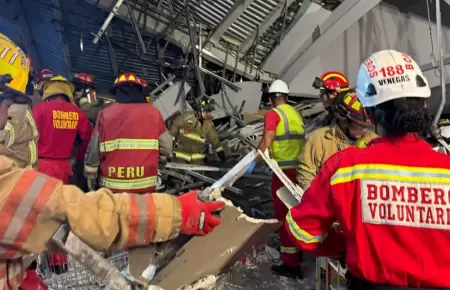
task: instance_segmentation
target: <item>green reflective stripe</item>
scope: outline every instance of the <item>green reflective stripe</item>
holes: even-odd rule
[[[199,135],[194,133],[185,133],[185,131],[184,129],[180,129],[179,134],[187,138],[201,143],[205,143],[207,141]]]
[[[299,253],[299,250],[295,247],[286,247],[280,246],[280,251],[281,253],[294,254]]]
[[[179,158],[187,161],[198,160],[204,159],[206,156],[205,154],[197,153],[187,153],[178,151],[174,151],[174,154],[176,158]]]
[[[142,178],[136,179],[116,179],[112,178],[100,177],[100,184],[104,187],[112,189],[130,190],[141,189],[152,187],[155,187],[157,182],[157,176],[151,176],[149,177]]]
[[[192,160],[200,160],[205,158],[206,156],[205,154],[195,153],[194,152],[191,156]]]
[[[188,161],[192,161],[190,160],[192,159],[190,154],[182,153],[184,152],[175,151],[173,152],[175,157],[178,158]]]
[[[120,138],[118,139],[102,142],[99,144],[100,152],[111,152],[115,150],[158,150],[158,139],[130,139]]]
[[[367,143],[363,140],[360,140],[356,142],[355,145],[355,146],[359,148],[363,148],[367,147]]]
[[[220,145],[217,149],[216,147],[216,152],[220,152],[224,150],[225,149],[221,146]]]
[[[318,235],[315,236],[311,235],[304,230],[299,227],[293,219],[291,215],[291,211],[290,210],[287,216],[286,215],[286,220],[288,224],[290,232],[291,232],[295,239],[302,242],[307,244],[316,243],[321,243],[326,239],[327,235],[327,233],[322,234]]]
[[[281,167],[289,166],[296,167],[299,163],[299,161],[297,160],[288,160],[286,161],[277,161],[278,165]]]
[[[278,141],[287,140],[302,140],[306,137],[305,136],[304,134],[290,134],[288,135],[284,135],[276,136],[274,140]]]

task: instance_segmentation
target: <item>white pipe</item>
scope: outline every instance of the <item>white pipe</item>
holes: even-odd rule
[[[123,3],[124,0],[118,0],[106,19],[98,32],[95,36],[92,43],[97,44],[100,39],[106,30],[114,16],[117,15],[118,10]]]
[[[438,48],[439,63],[439,67],[441,83],[441,91],[442,95],[441,97],[441,101],[435,116],[434,117],[432,125],[433,125],[433,128],[436,128],[444,108],[446,101],[446,95],[445,72],[445,68],[442,45],[442,30],[441,15],[440,0],[436,0],[436,29]]]

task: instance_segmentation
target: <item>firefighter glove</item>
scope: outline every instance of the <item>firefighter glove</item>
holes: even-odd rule
[[[205,235],[212,231],[214,228],[220,224],[221,220],[212,214],[224,208],[225,204],[222,202],[202,202],[199,200],[197,198],[198,191],[192,191],[187,193],[180,196],[179,199],[181,205],[182,215],[182,223],[180,233],[188,235]]]
[[[256,164],[255,160],[254,162],[253,160],[252,162],[249,166],[246,171],[246,174],[252,174],[255,168]]]

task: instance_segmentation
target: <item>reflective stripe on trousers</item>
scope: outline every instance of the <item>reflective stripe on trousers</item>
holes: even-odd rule
[[[112,189],[127,190],[135,190],[148,188],[156,186],[157,182],[157,176],[153,176],[135,179],[121,179],[102,177],[101,175],[100,180],[100,184],[104,187]]]
[[[200,160],[205,158],[206,156],[205,154],[199,153],[188,153],[177,151],[175,151],[173,152],[175,157],[178,158],[185,160],[189,162],[193,160]]]
[[[111,152],[117,150],[158,150],[159,143],[158,139],[132,139],[120,138],[118,139],[112,140],[99,143],[100,152],[102,153]]]

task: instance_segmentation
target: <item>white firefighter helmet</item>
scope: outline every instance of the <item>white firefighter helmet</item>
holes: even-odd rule
[[[275,93],[290,94],[290,91],[288,86],[284,81],[277,79],[271,84],[268,90],[268,93]]]
[[[415,61],[408,54],[392,50],[383,50],[373,54],[361,64],[358,74],[357,81],[357,95],[362,104],[366,107],[371,107],[398,98],[409,97],[430,98],[431,92],[428,82],[423,73]]]

